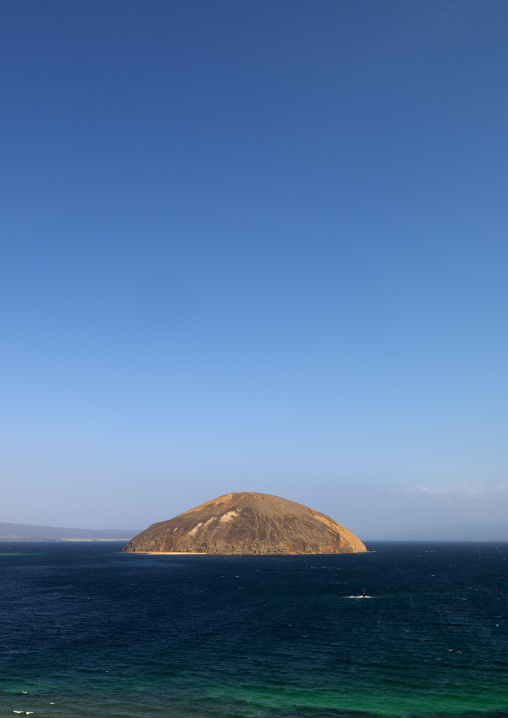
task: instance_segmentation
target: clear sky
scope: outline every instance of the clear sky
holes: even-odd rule
[[[1,0],[1,180],[1,512],[1,521],[96,528],[144,528],[228,491],[272,493],[320,509],[364,538],[386,537],[396,529],[504,519],[508,516],[508,3],[504,0],[243,0],[45,0]]]

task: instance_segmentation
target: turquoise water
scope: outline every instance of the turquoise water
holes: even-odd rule
[[[0,554],[2,589],[0,600],[0,715],[30,714],[50,718],[87,716],[204,718],[215,716],[302,718],[316,716],[344,718],[469,716],[479,718],[508,716],[508,544],[369,544],[369,555],[284,557],[139,556],[120,553],[121,544],[33,544],[2,544]]]

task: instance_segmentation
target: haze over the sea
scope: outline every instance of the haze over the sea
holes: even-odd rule
[[[361,538],[386,538],[414,530],[505,521],[508,514],[508,374],[507,303],[508,4],[502,0],[483,2],[395,0],[241,2],[193,0],[143,3],[136,0],[24,0],[2,3],[2,184],[0,298],[2,309],[1,522],[97,528],[146,527],[229,491],[255,491],[288,498],[331,516]]]

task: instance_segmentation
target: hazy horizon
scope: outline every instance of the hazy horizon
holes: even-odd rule
[[[0,288],[2,312],[2,520],[14,523],[95,528],[146,527],[228,492],[255,491],[284,497],[328,514],[359,536],[504,520],[508,514],[507,243],[508,106],[506,94],[508,4],[499,0],[486,3],[398,0],[244,2],[191,0],[162,3],[117,0],[3,2],[2,35],[3,153]]]
[[[369,534],[358,537],[365,542],[486,542],[508,542],[508,520],[493,522],[478,522],[471,524],[453,524],[431,528],[427,527],[417,527],[400,531],[396,529],[382,531],[377,534]],[[148,526],[128,529],[124,528],[112,528],[104,527],[93,529],[86,527],[81,527],[16,524],[0,521],[0,542],[15,540],[15,536],[22,540],[87,540],[115,540],[109,537],[98,538],[89,534],[123,534],[115,539],[125,541],[144,531]],[[83,538],[72,538],[79,535]]]

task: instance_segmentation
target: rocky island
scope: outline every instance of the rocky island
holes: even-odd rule
[[[226,494],[200,505],[172,519],[154,524],[136,536],[123,548],[123,552],[148,553],[189,553],[193,554],[234,555],[327,554],[366,552],[366,547],[354,534],[326,515],[297,503],[271,495],[247,492]]]

